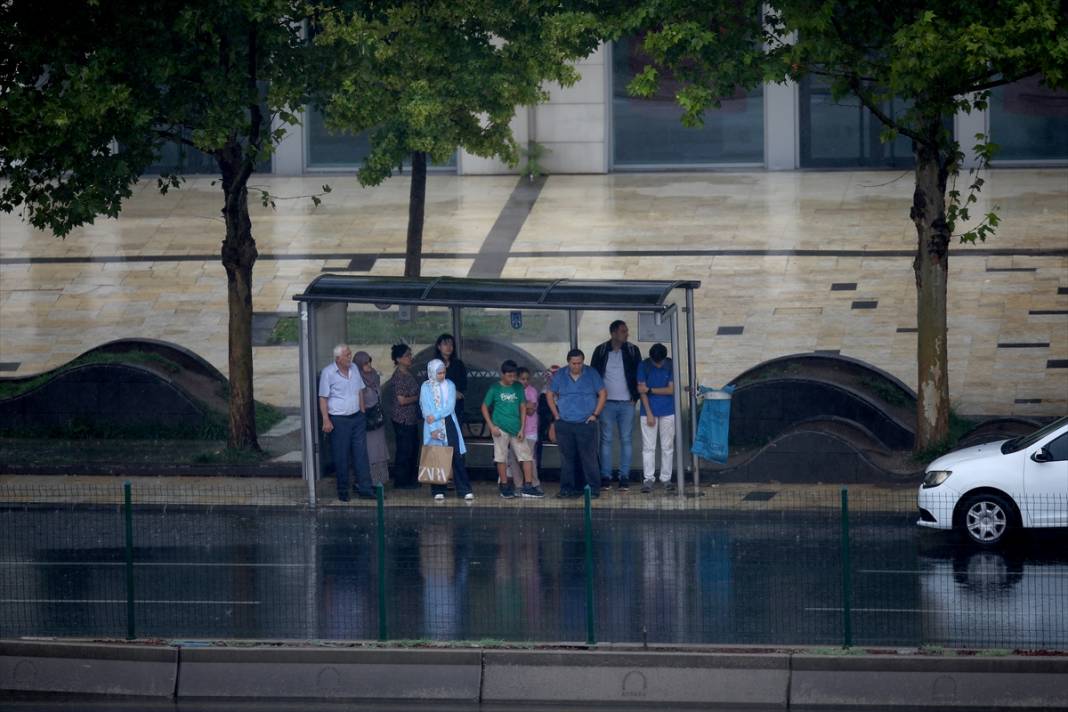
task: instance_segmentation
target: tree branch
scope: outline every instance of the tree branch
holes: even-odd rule
[[[1003,77],[999,79],[987,81],[981,84],[973,85],[973,82],[979,81],[980,77],[973,78],[965,88],[961,89],[957,94],[964,94],[984,91],[1016,82],[1035,75],[1039,73],[1038,68],[1028,70],[1024,72],[1008,78]]]
[[[938,148],[936,144],[917,132],[895,123],[874,101],[862,88],[859,77],[849,77],[850,88],[862,103],[881,123],[920,144],[933,148]]]
[[[182,135],[171,130],[155,129],[157,135],[161,137],[196,149],[197,147],[194,142]]]

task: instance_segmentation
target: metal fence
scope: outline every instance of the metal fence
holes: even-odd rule
[[[309,509],[302,504],[302,482],[281,480],[275,485],[258,482],[150,483],[40,486],[0,485],[0,637],[37,636],[192,639],[407,640],[605,643],[872,646],[933,646],[1035,650],[1068,648],[1068,552],[1062,533],[1025,536],[992,550],[963,544],[951,533],[917,528],[916,491],[762,486],[704,487],[701,497],[610,492],[595,500],[502,500],[483,484],[474,503],[398,496]],[[1068,501],[1048,501],[1046,507],[1068,507]]]

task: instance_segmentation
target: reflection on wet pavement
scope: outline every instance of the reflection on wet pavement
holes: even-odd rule
[[[840,645],[844,640],[838,513],[829,511],[674,512],[609,510],[598,514],[593,537],[594,628],[597,641],[641,644]],[[374,511],[369,508],[326,512],[254,510],[143,511],[135,519],[135,591],[138,636],[177,639],[253,638],[326,640],[377,639],[379,632],[379,600]],[[390,640],[562,642],[586,640],[585,551],[581,510],[447,509],[393,507],[388,512],[385,593],[387,634]],[[1068,645],[1068,553],[1061,533],[1029,537],[1002,552],[959,549],[951,537],[916,530],[910,514],[855,513],[852,531],[852,631],[855,645],[1023,648],[1063,648]],[[114,510],[2,510],[0,524],[10,535],[1,546],[0,620],[6,635],[123,636],[126,630],[122,522]]]

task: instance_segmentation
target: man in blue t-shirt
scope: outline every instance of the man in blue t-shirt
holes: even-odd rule
[[[655,343],[650,350],[650,356],[639,364],[637,371],[637,385],[641,400],[640,421],[642,436],[643,482],[641,489],[643,493],[651,493],[655,481],[657,437],[659,433],[661,454],[660,469],[660,482],[665,486],[670,484],[673,466],[675,438],[675,423],[673,365],[671,359],[667,357],[667,348],[661,343]]]
[[[584,364],[584,353],[578,348],[570,350],[567,356],[568,367],[559,370],[552,380],[547,394],[547,402],[555,421],[554,426],[561,459],[561,480],[559,498],[580,497],[585,484],[591,486],[591,497],[598,497],[601,485],[597,456],[598,437],[597,420],[605,406],[607,395],[603,381],[597,371]],[[576,464],[581,464],[583,479],[576,478]]]

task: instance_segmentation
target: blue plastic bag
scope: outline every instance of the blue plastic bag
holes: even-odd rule
[[[729,453],[728,439],[731,398],[736,387],[729,385],[721,389],[700,387],[699,392],[704,396],[698,423],[697,436],[692,448],[692,453],[707,460],[726,464]]]

